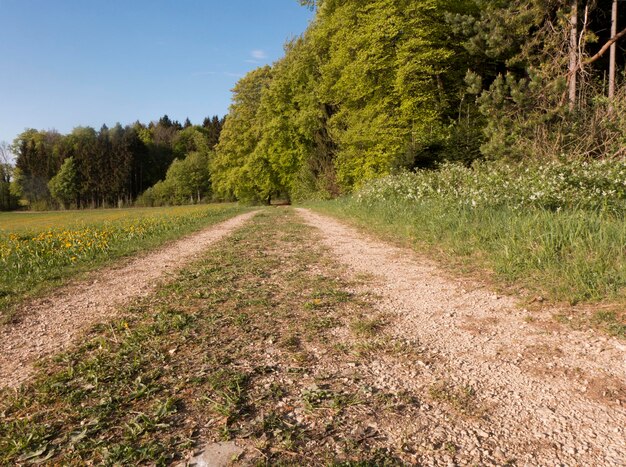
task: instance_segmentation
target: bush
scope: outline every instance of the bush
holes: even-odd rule
[[[621,213],[626,212],[626,160],[605,160],[583,161],[554,160],[546,162],[508,163],[484,162],[474,164],[471,168],[454,164],[445,164],[436,171],[421,170],[414,173],[403,173],[370,181],[355,196],[356,201],[365,204],[377,202],[412,201],[437,199],[453,204],[472,208],[489,207],[507,207],[514,210],[537,208],[558,211],[565,209],[581,209],[605,212]]]

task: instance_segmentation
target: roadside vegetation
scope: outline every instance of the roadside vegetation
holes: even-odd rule
[[[99,267],[116,258],[159,246],[165,242],[233,216],[244,210],[234,205],[214,205],[164,208],[73,212],[69,213],[0,213],[0,316],[3,320],[10,319],[10,307],[24,298],[59,285],[62,280]]]
[[[573,162],[564,161],[541,164],[480,164],[470,168],[448,164],[437,171],[421,171],[382,178],[366,184],[352,196],[335,201],[313,204],[317,209],[348,219],[391,238],[410,243],[463,270],[484,275],[485,271],[500,284],[523,292],[527,301],[566,302],[571,305],[600,302],[605,304],[591,319],[613,334],[626,336],[626,318],[622,306],[626,301],[626,164],[622,161]]]
[[[131,307],[117,321],[97,326],[78,348],[43,363],[36,379],[15,392],[7,390],[0,393],[0,465],[24,462],[119,465],[154,463],[161,466],[183,458],[197,445],[236,438],[248,446],[258,464],[358,462],[389,465],[412,461],[414,452],[389,443],[380,431],[404,424],[409,413],[418,421],[419,403],[415,395],[373,389],[372,375],[357,362],[374,352],[401,360],[416,358],[415,350],[385,335],[385,322],[366,297],[351,292],[353,285],[341,276],[341,268],[315,240],[314,232],[287,209],[269,209],[255,216],[251,223],[214,246],[203,259],[185,269],[169,284]]]
[[[435,169],[448,161],[470,166],[476,161],[524,162],[514,169],[523,171],[524,164],[548,163],[560,157],[571,160],[624,159],[626,143],[626,89],[624,85],[624,54],[611,55],[608,50],[622,47],[625,31],[611,39],[610,26],[626,24],[626,9],[616,1],[556,0],[547,5],[543,1],[487,2],[475,0],[409,0],[339,1],[302,1],[316,10],[315,18],[301,36],[287,43],[284,57],[272,65],[252,70],[234,86],[232,104],[210,164],[215,195],[259,202],[275,196],[287,196],[294,200],[326,199],[349,194],[370,180],[404,170]],[[612,2],[617,15],[612,20]]]

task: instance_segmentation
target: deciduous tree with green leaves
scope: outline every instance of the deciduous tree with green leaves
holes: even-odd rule
[[[59,171],[48,183],[49,190],[53,198],[62,206],[66,209],[77,202],[79,191],[79,185],[78,174],[73,157],[68,157],[63,163]]]
[[[444,21],[446,12],[466,13],[473,7],[470,1],[427,0],[418,2],[407,0],[324,0],[305,4],[317,7],[316,18],[303,35],[287,44],[284,57],[271,68],[258,69],[241,80],[234,90],[233,103],[224,128],[212,170],[216,189],[221,196],[250,200],[266,199],[276,193],[284,193],[291,197],[334,196],[351,190],[366,180],[402,168],[429,165],[435,160],[449,158],[454,151],[445,151],[460,144],[461,138],[451,138],[457,131],[459,105],[464,96],[462,79],[466,70],[457,68],[467,54],[458,41],[451,41],[451,31]],[[462,157],[477,153],[478,143],[474,144]]]
[[[233,89],[233,101],[222,131],[219,143],[216,148],[216,153],[211,162],[212,181],[215,192],[223,198],[255,202],[269,200],[281,187],[274,185],[275,179],[273,169],[262,152],[255,151],[262,135],[263,125],[259,111],[262,95],[272,80],[272,71],[269,65],[252,71],[240,80]]]

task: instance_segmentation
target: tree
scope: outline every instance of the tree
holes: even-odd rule
[[[173,154],[175,158],[183,159],[190,153],[197,151],[207,153],[211,150],[207,134],[203,131],[202,127],[190,126],[177,133],[177,134],[172,143]]]
[[[268,192],[273,191],[288,198],[302,198],[315,192],[330,192],[334,178],[334,165],[328,159],[324,169],[317,156],[316,141],[324,152],[328,154],[322,146],[321,129],[324,123],[320,116],[320,105],[313,97],[315,67],[312,50],[304,40],[298,38],[287,45],[285,57],[274,65],[272,81],[263,93],[257,116],[262,125],[261,139],[255,149],[256,170],[265,170],[265,184],[262,197]]]
[[[252,71],[239,81],[233,90],[233,102],[221,133],[220,141],[216,148],[216,153],[211,162],[211,171],[214,190],[224,199],[230,199],[234,198],[246,201],[259,201],[263,199],[267,200],[273,191],[262,177],[267,177],[267,174],[258,171],[260,161],[256,160],[254,152],[261,138],[262,125],[258,112],[261,102],[262,93],[268,87],[271,80],[272,73],[269,65]]]
[[[107,186],[107,200],[110,205],[116,203],[119,207],[125,203],[130,204],[134,196],[132,186],[133,159],[138,155],[134,153],[131,144],[133,140],[127,137],[127,133],[131,132],[130,128],[123,128],[118,122],[109,132],[109,144],[110,154],[107,160],[108,165],[103,169],[109,174]]]
[[[485,121],[485,141],[480,150],[488,158],[553,157],[560,154],[567,154],[572,156],[597,157],[618,152],[621,130],[618,122],[603,116],[608,108],[603,85],[606,67],[603,56],[614,40],[607,36],[606,20],[611,0],[599,0],[595,2],[568,0],[521,0],[513,2],[485,0],[474,0],[479,9],[472,13],[454,18],[449,23],[466,37],[464,45],[478,63],[488,64],[487,58],[493,60],[494,68],[484,67],[467,76],[473,87],[479,77],[484,89],[476,89],[477,103]]]
[[[183,159],[175,159],[168,170],[165,179],[156,183],[153,187],[149,188],[140,196],[138,203],[142,205],[151,206],[189,204],[200,201],[210,195],[211,186],[209,168],[209,156],[208,152],[195,151],[190,153]]]
[[[223,127],[225,118],[223,117],[221,118],[216,115],[210,118],[208,117],[204,119],[202,126],[206,133],[210,151],[211,149],[212,151],[219,141],[221,131]]]
[[[444,20],[445,13],[467,13],[471,1],[426,0],[418,2],[408,0],[342,1],[328,0],[317,3],[316,19],[302,36],[286,45],[285,57],[274,65],[266,86],[256,86],[254,105],[247,105],[241,97],[252,82],[252,75],[246,76],[235,89],[234,100],[218,145],[212,174],[216,191],[226,196],[266,199],[279,193],[299,197],[316,191],[324,196],[348,192],[366,180],[402,168],[428,165],[453,153],[448,149],[462,138],[456,127],[464,70],[458,71],[468,53],[457,42],[453,42]],[[467,153],[477,155],[479,142],[474,144]]]
[[[8,165],[12,165],[12,152],[10,147],[8,143],[4,141],[0,141],[0,164]]]
[[[576,104],[577,90],[577,76],[579,67],[578,32],[578,0],[571,0],[570,25],[569,59],[569,71],[568,75],[569,89],[569,106],[570,110],[574,110]]]
[[[47,182],[56,172],[62,162],[62,157],[60,149],[63,138],[57,131],[38,131],[34,129],[29,129],[17,136],[12,145],[12,151],[16,156],[16,167],[21,175],[17,181],[21,194],[31,205],[46,208],[51,197],[47,187]]]
[[[195,201],[199,203],[203,196],[209,195],[210,185],[210,179],[207,154],[199,151],[195,151],[188,154],[186,158],[182,160],[177,159],[173,162],[168,171],[165,181],[171,185],[172,191],[170,203],[174,204],[183,204],[186,202],[193,203]]]
[[[613,100],[615,96],[616,61],[616,54],[617,44],[615,40],[617,33],[618,11],[618,0],[613,0],[612,6],[611,23],[611,39],[614,40],[610,47],[609,81],[608,97],[610,102],[610,111],[613,112]]]
[[[14,176],[14,168],[12,164],[12,157],[10,148],[6,142],[0,142],[0,211],[11,210],[17,208],[18,204],[18,197],[11,191],[11,186]]]
[[[93,127],[77,127],[65,138],[66,148],[64,152],[66,157],[72,157],[78,174],[78,188],[80,201],[79,204],[84,207],[90,207],[95,208],[102,205],[103,188],[102,183],[103,176],[101,159],[102,157],[102,139]]]
[[[76,202],[79,191],[77,170],[74,161],[73,157],[68,157],[63,163],[58,173],[49,181],[48,185],[50,192],[55,200],[56,200],[66,209]]]

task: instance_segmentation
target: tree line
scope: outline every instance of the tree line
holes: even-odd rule
[[[266,202],[277,196],[291,198],[331,197],[350,192],[366,180],[404,169],[436,167],[440,162],[453,161],[470,165],[475,159],[509,159],[569,157],[622,157],[626,146],[626,93],[623,88],[625,63],[622,37],[626,35],[617,25],[626,25],[626,13],[616,0],[335,0],[300,1],[315,11],[315,18],[304,33],[286,44],[284,57],[272,65],[254,70],[241,79],[233,89],[233,100],[211,166],[212,187],[221,197]]]
[[[15,198],[25,199],[34,210],[57,206],[82,208],[108,207],[132,204],[141,193],[166,178],[168,171],[174,166],[193,165],[198,158],[204,158],[204,177],[208,179],[208,154],[217,144],[224,120],[216,116],[205,119],[202,125],[192,125],[188,118],[183,124],[170,120],[166,115],[157,121],[146,125],[139,122],[124,126],[117,124],[110,129],[104,124],[99,130],[89,127],[77,127],[71,133],[64,135],[58,132],[27,129],[14,140],[12,150],[16,157],[15,167],[5,178],[11,182],[12,203],[0,206],[6,209],[15,205]],[[194,199],[208,196],[210,186],[206,183],[194,187]],[[169,198],[159,200],[168,204],[182,202],[178,193],[168,193]],[[185,162],[189,157],[194,161]]]

